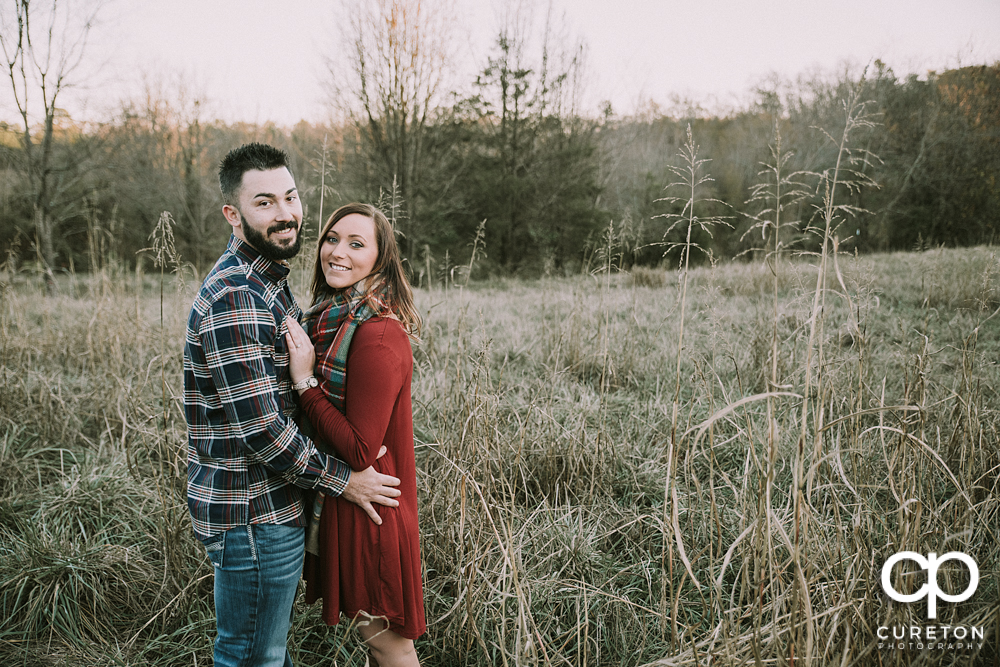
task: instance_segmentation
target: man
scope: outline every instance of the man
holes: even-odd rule
[[[284,317],[302,314],[287,285],[288,260],[299,252],[302,209],[285,152],[254,142],[231,151],[221,163],[219,174],[224,216],[233,229],[227,248],[203,283],[188,320],[184,358],[184,399],[188,433],[188,502],[194,528],[215,567],[215,600],[218,634],[215,645],[216,666],[292,666],[286,646],[292,607],[304,557],[304,489],[313,489],[341,496],[363,507],[377,524],[381,522],[371,503],[396,506],[399,480],[371,469],[353,473],[345,463],[322,453],[293,423],[296,401],[288,370]]]

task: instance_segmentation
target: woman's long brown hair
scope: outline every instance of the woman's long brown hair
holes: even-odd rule
[[[312,305],[341,291],[330,287],[327,283],[322,267],[320,252],[329,232],[340,219],[352,214],[359,214],[372,220],[375,228],[377,249],[377,257],[371,276],[379,276],[384,280],[387,290],[387,297],[390,311],[398,318],[405,332],[414,340],[418,342],[421,326],[421,318],[414,304],[413,294],[402,265],[401,256],[392,226],[383,212],[371,205],[360,203],[351,203],[338,208],[330,217],[322,229],[316,251],[316,258],[312,288]],[[369,285],[369,289],[377,283],[373,280]]]

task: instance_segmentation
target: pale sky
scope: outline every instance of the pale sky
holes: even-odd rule
[[[618,113],[630,113],[649,99],[665,107],[675,95],[726,107],[745,101],[752,86],[774,71],[789,78],[816,68],[831,72],[847,60],[861,66],[879,57],[901,74],[1000,61],[1000,0],[689,0],[553,0],[556,13],[563,13],[571,36],[582,39],[588,48],[584,110],[596,114],[600,100],[609,99]],[[64,101],[72,116],[100,116],[115,107],[119,98],[141,89],[143,77],[169,82],[178,80],[210,102],[207,116],[232,121],[292,123],[300,119],[318,121],[325,118],[321,82],[325,70],[324,56],[343,46],[334,22],[335,0],[110,0],[88,46],[88,63],[102,63],[101,70]],[[485,61],[496,34],[496,1],[460,0],[460,41],[456,66],[468,81]],[[0,117],[12,120],[10,91],[0,88]],[[540,21],[544,16],[545,0],[539,0],[535,13]]]

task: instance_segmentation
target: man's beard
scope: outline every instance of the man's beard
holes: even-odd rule
[[[272,261],[283,261],[292,258],[299,252],[302,238],[298,231],[301,227],[295,220],[276,224],[268,228],[266,235],[259,232],[244,219],[240,212],[241,226],[248,243],[258,251],[261,256]],[[267,236],[289,228],[295,228],[297,231],[294,242],[289,245],[279,245],[268,240]]]

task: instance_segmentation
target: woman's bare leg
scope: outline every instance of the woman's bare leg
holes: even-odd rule
[[[402,637],[386,627],[385,622],[381,619],[375,618],[363,625],[359,625],[358,629],[369,648],[379,667],[420,667],[414,647],[413,640]]]

